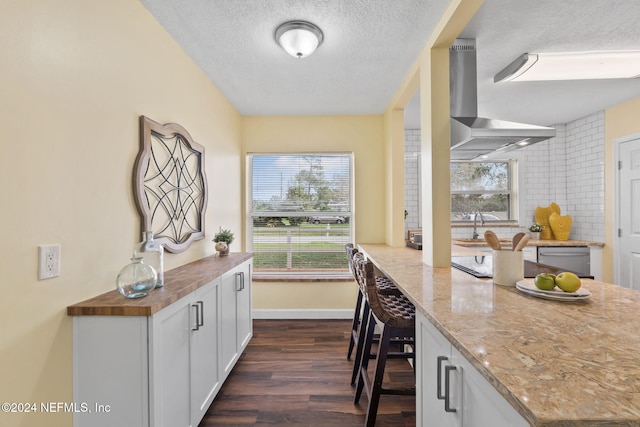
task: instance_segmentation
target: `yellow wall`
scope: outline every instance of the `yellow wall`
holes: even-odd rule
[[[613,258],[614,234],[613,234],[615,207],[615,174],[617,169],[614,163],[616,146],[613,144],[615,139],[634,134],[640,133],[640,123],[637,118],[640,117],[640,97],[626,102],[605,110],[605,231],[605,245],[603,248],[603,281],[613,283]]]
[[[138,147],[138,117],[143,114],[159,122],[175,122],[184,126],[198,143],[206,147],[206,168],[210,192],[206,221],[207,237],[182,254],[165,256],[168,269],[215,252],[210,241],[219,225],[241,232],[241,188],[240,115],[137,0],[88,1],[84,0],[4,0],[0,9],[0,78],[1,83],[0,110],[2,129],[0,164],[2,240],[0,247],[0,361],[0,391],[2,402],[70,402],[72,398],[72,322],[65,312],[66,306],[115,288],[116,273],[128,262],[133,244],[140,239],[139,220],[132,196],[131,174]],[[37,245],[52,243],[62,244],[61,277],[37,281]],[[0,414],[0,425],[23,426],[71,426],[71,414]]]
[[[484,0],[451,0],[423,49],[404,80],[386,112],[388,116],[399,108],[403,108],[419,85],[420,91],[421,129],[422,183],[421,187],[423,246],[423,261],[432,266],[445,267],[450,265],[450,245],[442,243],[451,241],[450,213],[449,160],[450,135],[449,82],[449,47],[471,19]],[[391,179],[404,184],[404,177],[397,166],[394,170],[388,172]],[[398,138],[390,143],[400,145],[404,143],[404,138]]]
[[[405,223],[404,219],[405,205],[404,178],[405,174],[404,165],[404,111],[400,109],[391,109],[386,112],[384,117],[385,137],[384,155],[385,161],[385,186],[386,202],[385,215],[386,219],[385,228],[386,232],[385,239],[386,244],[394,247],[405,246]]]
[[[275,117],[242,117],[243,149],[245,153],[276,152],[317,152],[322,151],[353,152],[355,160],[355,243],[381,243],[385,241],[385,171],[384,148],[384,117],[380,115],[363,116],[297,116]],[[353,309],[357,287],[351,282],[328,283],[323,282],[292,283],[288,282],[255,282],[253,289],[253,309]]]

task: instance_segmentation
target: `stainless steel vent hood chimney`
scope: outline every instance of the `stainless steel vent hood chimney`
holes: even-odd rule
[[[450,85],[451,115],[451,160],[472,160],[484,155],[497,154],[530,145],[556,136],[556,130],[552,128],[478,117],[477,112],[477,73],[475,39],[457,39],[450,48]]]

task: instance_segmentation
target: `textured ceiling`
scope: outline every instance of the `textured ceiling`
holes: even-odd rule
[[[447,4],[447,0],[184,0],[141,0],[144,4],[238,110],[242,115],[339,114],[380,114],[385,110],[425,43],[428,36]],[[275,29],[287,20],[307,20],[319,26],[325,35],[324,42],[314,54],[298,60],[286,54],[274,40]]]
[[[476,38],[478,67],[478,110],[480,116],[545,125],[566,123],[633,98],[640,96],[640,79],[563,81],[541,82],[511,82],[493,83],[493,76],[523,53],[532,52],[618,50],[640,50],[640,3],[632,0],[539,0],[533,1],[487,0],[460,37]]]
[[[243,115],[346,114],[378,114],[385,111],[449,0],[140,0]],[[460,37],[476,38],[478,54],[478,109],[481,116],[541,125],[566,123],[640,95],[640,79],[556,82],[527,82],[493,83],[493,76],[524,52],[640,49],[640,2],[629,0],[487,0]],[[289,56],[274,42],[273,33],[280,23],[296,19],[308,20],[321,27],[325,35],[325,42],[312,56],[299,60]],[[417,99],[406,108],[406,128],[419,128],[419,107]]]

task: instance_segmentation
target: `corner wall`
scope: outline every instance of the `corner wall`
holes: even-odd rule
[[[206,150],[206,171],[209,184],[209,204],[206,215],[206,237],[181,254],[166,254],[165,263],[167,270],[215,252],[210,241],[219,224],[237,231],[241,242],[240,116],[200,70],[138,1],[118,0],[97,2],[78,0],[11,0],[3,2],[0,18],[0,48],[2,52],[0,112],[3,128],[0,162],[3,238],[0,250],[0,317],[1,391],[3,402],[72,402],[72,319],[66,315],[66,306],[114,289],[117,272],[128,262],[134,244],[141,239],[139,220],[132,194],[132,169],[138,149],[138,117],[143,114],[159,122],[175,122],[183,125]],[[70,426],[72,413],[0,413],[0,426]],[[37,281],[37,245],[61,243],[61,276]]]

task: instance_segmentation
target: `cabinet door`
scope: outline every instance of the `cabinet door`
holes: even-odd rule
[[[224,274],[221,279],[220,292],[221,290],[220,317],[220,371],[224,381],[233,367],[238,355],[238,340],[237,303],[240,285],[239,277],[236,274],[238,267]]]
[[[239,268],[237,279],[240,280],[240,289],[237,295],[237,340],[240,354],[244,350],[252,336],[252,303],[251,294],[252,288],[251,284],[252,264],[249,262],[244,262]]]
[[[417,313],[416,334],[419,356],[417,360],[416,375],[418,380],[416,394],[416,406],[417,412],[416,426],[440,426],[444,427],[453,426],[458,427],[462,425],[462,413],[461,409],[462,399],[460,382],[462,377],[462,371],[459,367],[454,371],[446,372],[446,367],[456,363],[452,359],[452,346],[433,325],[419,313]],[[448,400],[450,407],[457,412],[446,412],[445,407],[445,381],[448,376],[450,386]]]
[[[195,325],[191,331],[191,362],[192,398],[192,424],[196,427],[208,409],[221,385],[219,373],[218,358],[218,316],[220,284],[218,279],[198,289],[195,296]]]
[[[151,343],[153,350],[150,354],[151,364],[150,380],[151,398],[151,425],[155,427],[176,427],[191,426],[191,377],[190,373],[191,355],[191,330],[195,325],[195,318],[193,304],[194,296],[190,295],[167,307],[150,317],[152,339]]]
[[[462,392],[464,396],[463,423],[464,427],[482,427],[486,426],[499,427],[524,427],[530,425],[525,420],[497,391],[455,348],[451,350],[454,363],[462,367],[464,374],[463,388]]]
[[[220,342],[220,369],[223,381],[228,376],[240,355],[248,343],[252,335],[251,282],[251,263],[247,261],[222,276],[221,283],[221,297],[220,312],[221,325],[220,333],[221,337]]]

